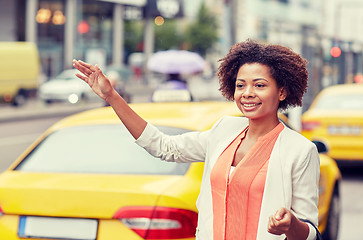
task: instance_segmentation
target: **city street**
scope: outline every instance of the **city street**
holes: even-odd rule
[[[0,150],[1,156],[0,167],[0,171],[4,171],[40,134],[56,121],[70,114],[92,108],[98,107],[104,104],[100,101],[96,101],[89,104],[77,105],[58,103],[48,106],[38,101],[32,101],[19,109],[4,105],[0,106],[0,113],[2,121],[0,117]],[[363,228],[359,228],[360,223],[363,218],[363,204],[361,200],[363,197],[363,174],[362,176],[363,166],[349,168],[347,167],[342,169],[343,179],[341,187],[341,201],[342,205],[341,214],[341,220],[339,240],[361,240],[363,235]],[[190,85],[196,99],[202,99],[215,99],[219,98],[216,81],[208,81],[200,79],[195,79]],[[134,102],[148,101],[151,92],[154,87],[152,84],[146,87],[129,86],[129,90],[135,93],[132,98]],[[10,118],[13,114],[13,119]]]
[[[246,226],[226,233],[224,238],[265,238],[268,233],[258,224],[258,237],[247,237],[253,223],[250,219],[250,203],[242,199],[257,195],[262,196],[259,222],[266,222],[263,217],[272,212],[270,206],[285,205],[287,209],[312,220],[317,216],[315,205],[311,200],[319,190],[319,225],[324,233],[324,240],[363,240],[363,200],[363,30],[359,24],[363,19],[363,0],[345,1],[293,0],[195,0],[107,0],[93,1],[55,0],[0,0],[2,7],[0,36],[0,240],[37,239],[170,239],[211,239],[220,232],[218,227],[229,229],[228,222],[237,223],[241,217]],[[109,105],[88,87],[113,102],[108,91],[110,87],[103,80],[98,67],[109,80],[112,87],[145,119],[159,128],[172,128],[177,125],[179,131],[207,129],[225,114],[240,116],[241,112],[248,120],[244,126],[244,136],[234,152],[232,166],[242,165],[239,169],[249,171],[245,159],[251,158],[254,165],[260,161],[255,156],[266,155],[267,168],[252,167],[267,181],[256,181],[256,175],[232,173],[250,184],[233,192],[232,175],[217,176],[216,181],[226,180],[224,208],[220,207],[213,193],[213,211],[198,215],[194,202],[199,193],[218,191],[218,184],[206,187],[208,191],[199,190],[216,162],[213,154],[220,159],[218,149],[231,149],[233,145],[222,148],[221,140],[231,135],[226,129],[242,123],[241,118],[230,124],[218,124],[205,134],[186,135],[159,139],[144,131],[139,140],[161,148],[154,151],[146,146],[142,149],[131,141],[141,132],[142,121],[122,106],[117,113],[125,123],[126,127],[106,109],[96,109]],[[285,135],[292,138],[284,141],[281,133],[276,141],[266,141],[274,151],[269,154],[263,144],[256,144],[274,126],[278,125],[277,112],[286,110],[286,119],[279,119],[317,145],[321,159],[319,189],[315,187],[319,168],[314,149],[304,150],[311,143],[295,141],[294,134]],[[167,161],[197,159],[193,154],[199,145],[204,150],[196,152],[209,168],[185,168],[186,174],[180,174],[183,164],[167,163],[178,169],[178,176],[169,173],[158,158],[151,162],[147,151]],[[66,128],[47,135],[44,141],[36,141],[49,127],[68,116],[94,109],[90,114],[82,114],[58,125]],[[280,172],[274,175],[274,155],[284,160],[281,169],[291,174],[291,178]],[[234,99],[238,106],[222,102],[184,104],[179,102],[226,101],[219,89],[230,99]],[[222,222],[209,231],[210,214]],[[338,166],[343,179],[339,183],[339,172],[333,159],[342,159]],[[229,206],[249,210],[228,213]],[[170,102],[166,104],[136,104],[144,102]],[[219,218],[215,209],[222,211],[226,218]],[[124,135],[112,127],[125,129]],[[12,164],[17,171],[6,171]],[[213,131],[222,127],[220,136]],[[84,74],[80,81],[75,72]],[[275,193],[284,186],[282,194]],[[233,170],[230,163],[224,168]],[[139,175],[133,171],[144,169]],[[238,202],[229,201],[237,196]],[[326,162],[324,154],[330,153]],[[185,145],[180,139],[188,139]],[[13,164],[18,158],[21,164]],[[338,231],[334,231],[340,219]],[[277,185],[271,181],[281,180]]]

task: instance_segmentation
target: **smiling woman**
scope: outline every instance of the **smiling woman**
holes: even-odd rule
[[[234,95],[234,100],[244,116],[255,120],[259,118],[276,125],[278,124],[277,113],[280,102],[286,99],[286,90],[282,87],[278,87],[275,79],[271,75],[269,66],[254,63],[256,64],[245,64],[241,66],[237,74],[236,85]]]
[[[198,213],[198,227],[196,231],[196,240],[251,239],[275,240],[284,239],[314,239],[317,233],[314,227],[318,225],[318,207],[319,157],[315,145],[299,134],[284,126],[278,119],[278,111],[302,104],[302,96],[306,90],[308,77],[306,65],[307,61],[290,49],[279,45],[263,44],[248,40],[235,44],[221,61],[218,73],[222,94],[229,100],[234,100],[245,118],[235,117],[223,117],[208,131],[196,131],[173,136],[164,134],[153,125],[138,115],[112,87],[109,80],[98,66],[75,60],[72,65],[81,72],[75,75],[86,82],[96,94],[108,102],[139,145],[144,148],[153,156],[169,162],[187,163],[194,162],[206,162],[200,192],[197,203]],[[309,225],[305,220],[310,221]]]
[[[222,60],[218,72],[221,93],[229,100],[234,100],[235,82],[240,67],[245,64],[258,63],[269,67],[270,76],[275,79],[278,87],[284,87],[287,94],[286,99],[279,104],[279,109],[284,110],[290,107],[301,106],[303,94],[306,92],[308,76],[306,64],[309,63],[299,55],[295,53],[290,49],[279,45],[259,45],[252,41],[247,41],[233,46],[228,54]]]

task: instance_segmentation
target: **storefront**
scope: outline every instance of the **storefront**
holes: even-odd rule
[[[40,54],[44,74],[48,77],[54,76],[64,69],[71,67],[71,61],[73,58],[84,59],[88,56],[91,59],[96,57],[101,65],[106,64],[112,57],[112,25],[114,3],[90,0],[77,1],[57,0],[38,0],[39,7],[36,11],[36,30],[37,34],[36,39]]]
[[[63,70],[72,67],[72,59],[83,59],[92,63],[96,63],[101,66],[112,64],[120,64],[125,63],[124,42],[124,20],[132,20],[141,21],[159,14],[168,17],[180,17],[183,13],[181,7],[181,0],[70,0],[26,0],[26,41],[32,41],[37,43],[39,49],[43,71],[47,78],[54,76]],[[145,49],[147,45],[149,49],[152,53],[152,44],[151,37],[145,36],[143,44]],[[145,10],[154,10],[151,12],[145,12]],[[151,43],[147,44],[150,39]]]

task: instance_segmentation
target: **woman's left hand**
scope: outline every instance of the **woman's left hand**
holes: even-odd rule
[[[287,234],[290,228],[293,216],[293,215],[288,209],[284,208],[280,208],[275,214],[270,216],[269,218],[268,227],[268,232],[276,235]]]
[[[268,224],[268,232],[272,234],[277,235],[285,234],[287,238],[287,239],[302,240],[306,240],[309,234],[309,227],[306,223],[301,221],[297,219],[293,213],[289,210],[285,208],[280,208],[275,214],[270,216]]]

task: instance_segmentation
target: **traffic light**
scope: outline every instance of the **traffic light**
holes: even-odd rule
[[[335,46],[331,48],[330,51],[331,56],[335,58],[339,57],[341,54],[341,49],[339,47]]]
[[[354,78],[355,83],[363,83],[363,75],[361,74],[357,74]]]
[[[89,28],[89,24],[85,21],[80,21],[77,27],[77,29],[78,33],[83,34],[87,33],[88,32],[90,27]]]

